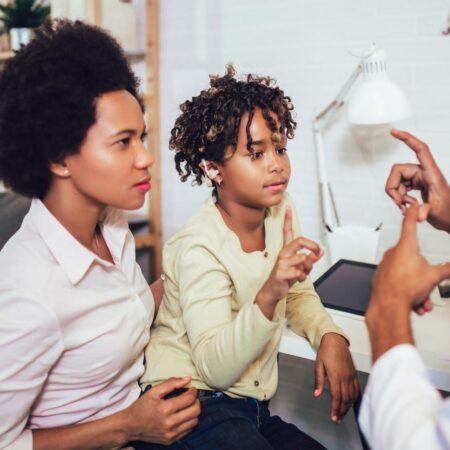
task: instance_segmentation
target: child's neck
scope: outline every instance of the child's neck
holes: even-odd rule
[[[240,241],[243,252],[261,251],[265,249],[265,236],[264,221],[266,212],[266,208],[252,208],[233,202],[225,202],[219,198],[215,204],[221,214],[224,221],[228,228],[236,234]]]

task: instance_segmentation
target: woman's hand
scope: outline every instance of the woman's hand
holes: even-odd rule
[[[316,398],[322,394],[326,377],[327,377],[330,389],[331,401],[331,420],[339,424],[360,393],[360,388],[354,365],[349,351],[347,342],[341,335],[334,333],[327,333],[322,338],[316,358],[315,369],[315,389],[313,394]]]
[[[278,258],[269,277],[262,288],[256,296],[255,302],[267,318],[271,321],[277,303],[286,296],[290,287],[297,281],[304,281],[312,269],[314,263],[322,257],[323,253],[319,245],[315,242],[306,238],[300,237],[293,239],[292,220],[292,212],[290,208],[286,206],[285,219],[283,229],[283,247],[279,254]],[[302,249],[306,249],[311,250],[309,254],[298,252]]]
[[[187,434],[197,425],[200,412],[200,405],[195,388],[191,388],[178,396],[166,400],[163,398],[175,390],[188,386],[191,377],[172,378],[152,388],[124,411],[128,433],[127,442],[137,440],[168,445],[180,439]]]
[[[33,450],[74,450],[81,449],[88,450],[111,449],[119,449],[131,441],[140,440],[155,443],[169,444],[178,440],[192,430],[196,426],[200,412],[200,406],[195,389],[191,389],[176,397],[164,401],[164,397],[177,389],[185,387],[190,383],[190,377],[183,378],[173,378],[153,388],[127,408],[110,416],[79,424],[54,428],[33,430]]]

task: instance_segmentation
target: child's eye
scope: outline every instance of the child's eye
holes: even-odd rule
[[[282,148],[277,149],[277,153],[280,155],[282,155],[286,153],[287,152],[287,148],[284,147]]]
[[[257,159],[259,159],[263,157],[264,153],[260,151],[256,151],[250,154],[250,160],[253,161]]]

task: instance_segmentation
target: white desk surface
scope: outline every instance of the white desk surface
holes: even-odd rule
[[[450,299],[445,301],[445,306],[434,306],[433,311],[421,317],[412,312],[412,323],[415,341],[418,349],[428,369],[432,382],[438,389],[450,391]],[[350,350],[357,370],[369,373],[371,366],[371,352],[367,329],[363,317],[357,315],[326,308],[337,325],[341,327],[351,340]],[[315,352],[306,339],[298,336],[289,329],[286,329],[281,340],[280,352],[291,355],[309,359],[315,359]]]

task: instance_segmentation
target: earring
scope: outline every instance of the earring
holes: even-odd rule
[[[68,176],[69,175],[69,171],[67,168],[63,170],[65,171],[63,172],[64,176]]]
[[[221,178],[218,178],[216,181],[217,185],[220,187],[223,181]]]

